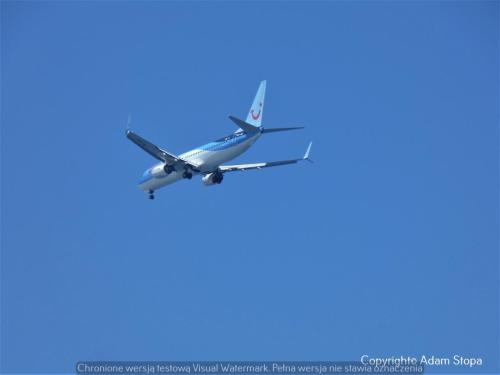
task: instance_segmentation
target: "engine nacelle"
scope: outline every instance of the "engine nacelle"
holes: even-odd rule
[[[219,172],[213,172],[206,175],[202,178],[204,185],[209,186],[216,184],[220,184],[222,182],[223,178],[223,174]]]
[[[162,177],[166,175],[166,173],[164,169],[164,165],[155,165],[151,170],[151,172],[150,172],[153,177]]]

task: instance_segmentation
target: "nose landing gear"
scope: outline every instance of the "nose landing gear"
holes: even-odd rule
[[[155,198],[154,196],[154,192],[155,191],[151,190],[149,192],[149,199],[153,200]]]

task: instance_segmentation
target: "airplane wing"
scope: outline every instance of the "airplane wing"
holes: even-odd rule
[[[268,162],[264,162],[247,164],[220,166],[219,169],[222,173],[228,172],[239,171],[244,171],[254,169],[260,169],[270,167],[292,164],[305,160],[312,162],[313,161],[309,158],[310,150],[312,145],[312,141],[309,145],[305,154],[302,158],[285,160]]]
[[[151,143],[137,134],[130,130],[127,130],[126,134],[127,138],[152,156],[161,161],[165,162],[166,164],[173,165],[177,164],[188,165],[194,169],[196,169],[196,166],[181,158],[162,149]]]

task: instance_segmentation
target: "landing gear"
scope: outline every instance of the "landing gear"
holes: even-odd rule
[[[192,173],[191,173],[187,170],[183,173],[182,177],[186,179],[191,179],[193,177]]]
[[[167,174],[167,175],[171,173],[175,170],[173,166],[171,165],[165,164],[163,168],[165,173]]]
[[[154,198],[154,192],[155,191],[151,190],[149,192],[149,199],[153,200]]]

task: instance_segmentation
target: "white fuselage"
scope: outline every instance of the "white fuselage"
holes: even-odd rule
[[[189,170],[193,175],[200,174],[204,174],[217,171],[218,167],[224,163],[233,159],[245,152],[253,145],[260,136],[261,132],[250,134],[242,132],[236,132],[228,136],[209,143],[179,155],[180,158],[197,167],[196,170]],[[175,170],[168,174],[163,169],[165,163],[158,163],[145,171],[139,184],[139,188],[147,192],[155,191],[160,188],[173,183],[183,178],[184,169],[175,168]]]

